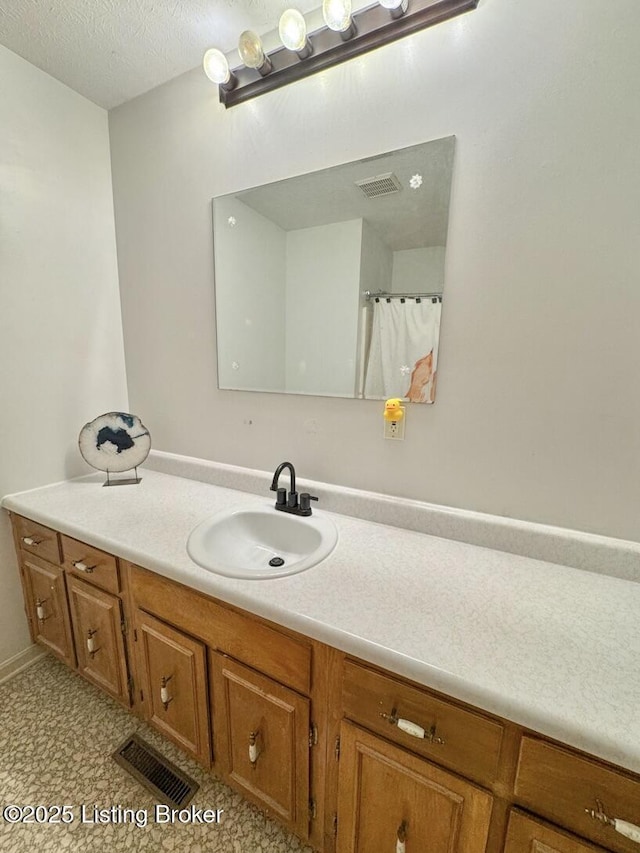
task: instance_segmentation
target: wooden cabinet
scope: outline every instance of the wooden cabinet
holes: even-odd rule
[[[605,817],[640,826],[640,777],[417,684],[123,560],[41,524],[14,515],[13,520],[27,615],[34,639],[79,672],[127,706],[134,695],[133,710],[204,765],[213,767],[227,782],[322,853],[630,853],[640,853],[639,844],[617,831]]]
[[[34,641],[38,642],[70,666],[75,667],[75,656],[68,609],[63,569],[28,554],[23,556],[21,569],[25,593],[26,605]]]
[[[214,769],[231,785],[306,840],[310,837],[310,772],[309,743],[311,695],[315,693],[317,703],[325,701],[318,691],[312,689],[312,642],[284,630],[278,630],[264,621],[133,565],[126,564],[131,592],[141,615],[137,618],[138,640],[152,649],[150,634],[140,630],[141,618],[154,625],[170,623],[177,628],[183,628],[207,650],[209,661],[210,701]],[[179,737],[162,727],[167,714],[154,705],[154,712],[148,715],[151,722],[179,743]],[[157,660],[166,660],[166,651],[157,646]],[[315,839],[320,847],[321,829],[316,827]],[[156,697],[158,679],[163,673],[158,669],[155,680]],[[148,673],[150,665],[145,661],[140,667]],[[317,800],[322,798],[323,790],[313,794]],[[193,746],[184,746],[193,753]]]
[[[125,564],[133,600],[138,608],[136,620],[140,666],[144,679],[145,704],[150,722],[194,755],[199,752],[197,719],[208,719],[201,707],[203,677],[196,676],[195,660],[204,661],[205,651],[209,661],[209,695],[214,769],[231,785],[285,824],[301,838],[309,839],[310,801],[310,724],[312,657],[312,641],[277,629],[262,620],[130,564]],[[188,645],[190,664],[184,663],[184,681],[192,677],[191,687],[180,690],[185,714],[178,719],[178,695],[172,693],[172,704],[167,709],[158,701],[160,681],[177,667],[178,648],[188,638],[177,629],[184,629],[202,652],[194,656],[193,645]],[[168,636],[172,637],[169,647],[162,642]]]
[[[33,640],[51,651],[81,674],[126,706],[130,706],[130,681],[126,643],[123,636],[125,618],[116,558],[81,542],[59,534],[54,530],[25,518],[13,516],[14,534],[25,596],[25,602]]]
[[[337,850],[341,853],[396,853],[400,851],[428,851],[432,853],[484,853],[492,808],[492,797],[488,792],[441,768],[349,723],[343,723],[341,730]]]
[[[254,802],[266,808],[301,838],[306,839],[309,833],[309,788],[310,700],[220,653],[212,653],[211,658],[212,702],[214,710],[214,744],[216,770]]]
[[[123,636],[124,622],[120,599],[71,576],[68,580],[68,591],[70,610],[79,672],[125,705],[130,705],[129,685]]]
[[[136,631],[138,652],[139,672],[142,683],[143,705],[148,719],[155,727],[206,766],[211,764],[205,648],[203,644],[142,611],[138,610],[136,616]]]
[[[504,853],[604,853],[603,849],[524,814],[515,811],[511,813]]]

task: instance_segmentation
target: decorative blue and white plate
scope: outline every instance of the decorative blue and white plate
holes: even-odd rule
[[[79,434],[79,446],[80,452],[85,461],[95,469],[111,473],[118,473],[135,468],[143,463],[149,454],[152,437],[136,415],[118,412],[110,412],[99,416],[84,426]]]

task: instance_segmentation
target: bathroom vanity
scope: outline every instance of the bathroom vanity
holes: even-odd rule
[[[5,498],[4,506],[11,512],[31,637],[159,731],[315,848],[328,853],[440,851],[450,853],[629,853],[640,850],[640,679],[637,667],[640,584],[344,516],[334,516],[340,536],[336,551],[323,562],[300,575],[261,582],[221,578],[195,566],[184,551],[187,535],[202,518],[231,502],[246,507],[263,500],[256,495],[147,470],[139,487],[103,490],[96,475]]]

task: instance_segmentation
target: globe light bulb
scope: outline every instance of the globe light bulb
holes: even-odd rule
[[[408,0],[379,0],[380,5],[384,8],[388,10],[393,18],[401,17],[407,11],[408,5]]]
[[[351,23],[351,0],[323,0],[322,11],[326,25],[331,29],[338,32],[342,32],[348,29]]]
[[[265,56],[260,38],[254,31],[246,30],[240,36],[238,46],[239,53],[242,60],[246,67],[255,69],[259,69],[265,63]]]
[[[203,58],[203,67],[206,75],[211,81],[220,85],[229,83],[231,78],[231,74],[227,60],[224,54],[218,49],[213,48],[206,51]]]
[[[284,46],[291,51],[298,52],[304,49],[307,42],[307,32],[305,19],[301,13],[296,9],[290,8],[285,11],[280,18],[279,27],[279,32],[280,38]]]

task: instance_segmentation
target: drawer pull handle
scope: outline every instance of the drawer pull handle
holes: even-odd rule
[[[30,546],[36,546],[40,544],[44,540],[34,540],[32,537],[28,536],[24,536],[26,537],[22,537],[22,542],[27,545]]]
[[[612,827],[617,832],[635,842],[640,844],[640,826],[634,824],[626,821],[615,818],[610,818],[605,812],[602,801],[596,799],[596,809],[592,809],[586,808],[585,811],[590,817]]]
[[[76,561],[72,563],[73,568],[77,569],[77,570],[87,574],[91,574],[97,566],[94,565],[90,566],[86,564],[82,561]]]
[[[249,735],[249,760],[253,767],[255,768],[258,758],[261,753],[257,742],[259,734],[258,731],[251,731]]]
[[[396,849],[396,853],[406,853],[407,822],[403,820],[398,828],[397,832]]]
[[[163,676],[161,681],[160,698],[165,711],[167,711],[169,705],[174,698],[170,695],[169,690],[167,686],[168,682],[171,680],[172,676],[167,677]]]
[[[615,830],[624,836],[635,842],[640,844],[640,826],[633,824],[629,822],[613,818],[612,825]]]
[[[420,739],[424,739],[433,744],[444,745],[445,740],[436,734],[436,728],[435,724],[431,726],[429,730],[427,730],[415,723],[407,719],[397,717],[395,707],[390,715],[380,712],[380,716],[399,729],[413,737]]]
[[[93,636],[97,633],[97,629],[93,630],[89,629],[87,633],[87,640],[86,644],[89,655],[93,658],[94,656],[100,649],[96,647],[96,642]]]

